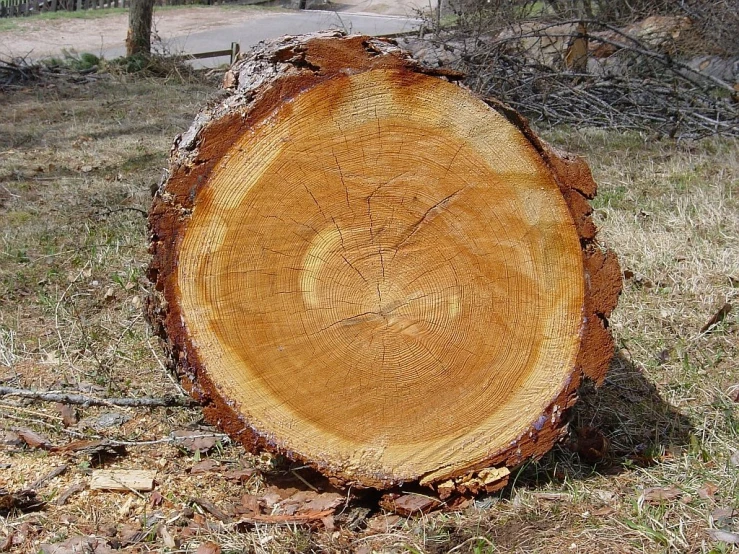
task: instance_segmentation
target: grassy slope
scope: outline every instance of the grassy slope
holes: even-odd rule
[[[376,519],[372,530],[326,532],[261,526],[242,534],[229,529],[194,537],[181,534],[185,551],[209,537],[221,543],[226,551],[272,551],[341,550],[405,552],[598,552],[725,552],[732,547],[714,542],[704,530],[713,525],[711,513],[719,507],[739,507],[738,470],[728,459],[739,446],[739,410],[728,394],[739,384],[739,325],[735,311],[710,334],[699,334],[700,328],[726,300],[736,299],[739,282],[739,150],[735,141],[707,140],[697,143],[653,142],[638,136],[587,130],[559,130],[547,133],[551,142],[587,156],[602,190],[595,203],[602,238],[619,253],[623,267],[633,272],[612,321],[620,352],[603,390],[586,389],[574,416],[575,427],[597,427],[609,437],[612,447],[608,457],[596,466],[587,465],[568,449],[560,446],[539,463],[525,467],[505,494],[481,500],[464,511],[408,520]],[[157,361],[159,349],[141,315],[147,260],[145,218],[151,185],[159,180],[173,136],[187,126],[214,85],[179,80],[103,79],[91,86],[34,87],[4,96],[0,136],[0,377],[8,385],[54,389],[65,383],[114,395],[156,395],[178,393]],[[24,523],[37,521],[18,550],[34,552],[40,543],[74,535],[113,533],[151,513],[145,497],[84,491],[63,508],[51,505],[44,513],[0,519],[0,533],[18,532]],[[130,447],[128,456],[111,462],[110,467],[150,468],[158,470],[158,489],[167,499],[159,511],[168,520],[196,496],[237,504],[241,493],[258,491],[265,485],[259,478],[242,485],[226,484],[217,474],[191,475],[186,471],[196,460],[174,447]],[[19,489],[64,461],[71,469],[48,484],[43,493],[52,502],[68,485],[85,479],[91,462],[83,454],[59,456],[22,448],[0,446],[0,488]],[[120,427],[72,432],[129,440],[155,439],[201,418],[197,409],[122,411],[132,419]],[[52,405],[0,400],[0,429],[32,427],[59,444],[69,440]],[[212,456],[224,469],[252,463],[272,467],[269,459],[251,459],[235,446],[224,444]],[[680,497],[666,501],[645,501],[643,489],[675,486]],[[143,537],[139,551],[162,550],[161,537]],[[716,485],[716,494],[700,496],[707,482]],[[183,518],[169,525],[177,537]],[[82,417],[109,410],[85,408]]]

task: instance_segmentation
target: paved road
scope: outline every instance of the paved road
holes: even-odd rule
[[[403,32],[417,29],[421,20],[406,17],[358,13],[353,13],[310,10],[291,13],[281,13],[249,23],[245,23],[182,36],[163,37],[164,43],[170,52],[177,53],[181,52],[192,53],[221,50],[230,48],[231,41],[239,43],[243,51],[262,40],[275,38],[288,34],[300,34],[329,29],[343,29],[348,32],[375,35]],[[193,62],[200,67],[214,67],[227,62],[229,58],[212,58]],[[124,48],[104,49],[103,54],[105,58],[110,59],[124,54]]]

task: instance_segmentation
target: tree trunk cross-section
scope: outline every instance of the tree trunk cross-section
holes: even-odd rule
[[[606,323],[622,286],[616,256],[597,246],[589,202],[597,189],[584,162],[543,144],[515,112],[494,100],[478,98],[458,83],[460,75],[420,66],[389,41],[333,32],[301,37],[287,37],[265,45],[237,63],[225,77],[226,97],[200,113],[190,130],[176,140],[169,175],[156,194],[150,216],[152,261],[149,273],[157,288],[149,301],[149,315],[192,394],[204,403],[207,417],[252,450],[266,448],[307,463],[345,485],[384,488],[413,481],[445,491],[495,489],[505,485],[510,468],[546,453],[565,431],[564,413],[574,402],[582,377],[603,380],[614,348]]]

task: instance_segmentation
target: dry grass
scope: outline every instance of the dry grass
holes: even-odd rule
[[[40,544],[79,534],[122,537],[126,525],[161,523],[182,540],[180,548],[168,550],[154,530],[125,551],[192,551],[207,538],[221,544],[224,552],[604,552],[729,552],[734,547],[714,541],[705,530],[720,525],[710,516],[717,507],[739,508],[739,470],[728,461],[739,446],[739,407],[728,395],[739,382],[739,324],[735,310],[708,334],[699,330],[724,302],[736,302],[739,283],[739,150],[737,142],[717,139],[694,143],[654,142],[639,136],[584,130],[562,129],[545,133],[553,143],[588,156],[602,191],[595,204],[602,238],[618,252],[624,268],[632,273],[612,322],[620,351],[605,385],[599,392],[587,386],[573,416],[574,428],[597,427],[611,440],[609,456],[594,467],[563,446],[521,471],[504,494],[481,499],[460,512],[433,514],[420,519],[387,518],[374,510],[368,522],[331,531],[259,525],[243,532],[228,524],[190,537],[183,532],[192,498],[203,497],[217,504],[238,503],[242,493],[258,491],[279,476],[280,464],[247,456],[225,440],[211,455],[225,469],[261,463],[266,475],[236,486],[214,472],[197,475],[187,473],[198,458],[171,445],[129,446],[127,455],[104,463],[109,467],[155,469],[164,504],[152,508],[147,495],[84,491],[59,508],[52,502],[72,483],[83,481],[96,461],[83,453],[62,455],[12,446],[0,446],[0,488],[19,490],[63,462],[70,468],[39,491],[51,503],[45,511],[0,519],[0,542],[12,531],[25,540],[16,546],[18,552],[37,552]],[[158,182],[173,135],[185,128],[214,86],[209,83],[103,77],[86,88],[58,82],[53,88],[30,88],[0,97],[4,116],[0,126],[0,374],[3,384],[33,388],[67,387],[112,395],[149,396],[179,393],[158,359],[160,350],[143,320],[141,302],[147,286],[143,276],[147,262],[145,218],[151,185]],[[134,441],[164,438],[173,430],[201,424],[198,409],[81,409],[81,418],[115,410],[131,418],[121,426],[103,429],[64,429],[53,405],[0,399],[0,430],[29,426],[59,445],[78,435]],[[644,499],[644,489],[675,486],[680,497],[663,501]],[[700,495],[707,482],[717,486],[714,495]],[[736,519],[722,524],[725,530],[739,531]],[[366,513],[347,509],[345,515]]]

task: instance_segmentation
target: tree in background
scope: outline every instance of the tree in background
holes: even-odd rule
[[[153,14],[154,0],[133,0],[129,12],[129,24],[126,42],[126,56],[142,55],[147,56],[151,54],[151,38]]]

